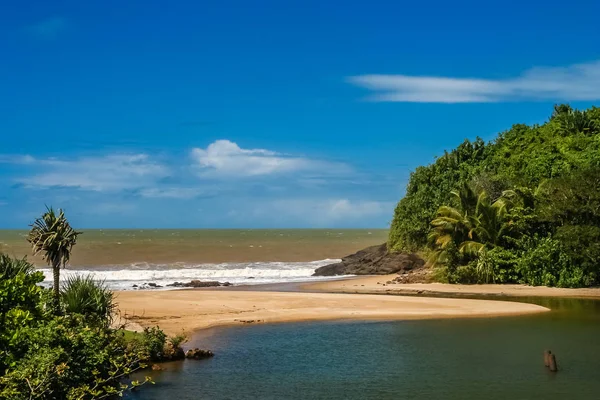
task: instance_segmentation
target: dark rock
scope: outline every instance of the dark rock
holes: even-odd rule
[[[196,348],[188,350],[185,354],[185,358],[199,360],[213,357],[214,355],[212,351],[208,350],[204,350]]]
[[[193,280],[183,286],[188,287],[216,287],[221,286],[220,282],[216,281],[207,281]]]
[[[221,286],[228,287],[228,286],[232,286],[233,285],[229,282],[225,282],[221,284]]]
[[[259,319],[257,320],[248,320],[238,319],[234,319],[234,321],[243,323],[247,324],[251,324],[256,322],[258,323],[264,321]]]
[[[423,266],[425,262],[422,258],[415,254],[388,252],[386,243],[381,245],[373,246],[361,250],[354,254],[344,257],[340,263],[332,264],[321,267],[316,270],[313,276],[355,275],[385,275],[400,272],[406,272]]]
[[[139,285],[135,284],[131,286],[138,289],[147,289],[162,288],[163,286],[157,284],[152,282],[147,282]]]
[[[193,280],[191,281],[186,283],[180,282],[174,282],[173,284],[169,284],[166,286],[175,287],[189,287],[196,288],[209,287],[228,286],[232,284],[228,283],[227,285],[221,283],[217,281],[207,281]]]

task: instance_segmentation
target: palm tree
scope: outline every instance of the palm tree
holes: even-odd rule
[[[43,215],[35,220],[29,233],[27,240],[31,243],[34,255],[41,254],[43,259],[52,267],[53,273],[53,287],[55,306],[58,308],[60,300],[60,268],[65,266],[69,262],[71,254],[72,248],[76,243],[78,235],[82,233],[74,230],[70,225],[66,218],[62,209],[59,209],[58,216],[50,206]]]
[[[559,106],[555,106],[552,118],[558,122],[561,132],[566,135],[571,135],[579,133],[583,133],[587,135],[597,133],[600,128],[600,126],[592,119],[587,111],[574,110],[569,105],[561,105]]]
[[[469,186],[465,185],[459,189],[451,192],[458,207],[442,206],[438,209],[438,215],[431,223],[432,229],[429,235],[430,243],[435,250],[431,261],[435,264],[443,263],[448,258],[450,250],[457,249],[459,254],[465,258],[478,258],[487,248],[499,245],[510,223],[507,219],[509,206],[516,195],[513,191],[505,191],[501,197],[492,203],[486,192],[482,191],[477,195]]]

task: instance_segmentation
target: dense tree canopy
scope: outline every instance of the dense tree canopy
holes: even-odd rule
[[[433,263],[444,268],[443,277],[451,281],[472,282],[482,281],[513,282],[567,286],[579,286],[599,283],[600,275],[600,109],[595,107],[584,111],[575,110],[567,105],[558,105],[546,123],[532,126],[517,124],[488,144],[479,138],[473,142],[467,140],[429,165],[417,168],[411,175],[405,196],[396,207],[389,238],[390,248],[400,251],[431,251]]]

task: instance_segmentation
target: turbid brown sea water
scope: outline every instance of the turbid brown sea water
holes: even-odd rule
[[[209,347],[217,353],[213,359],[164,365],[166,370],[153,374],[157,383],[129,396],[136,399],[151,400],[174,398],[182,400],[197,399],[445,399],[453,400],[478,399],[502,400],[559,399],[587,400],[597,399],[600,392],[600,339],[600,301],[591,300],[530,298],[522,300],[538,303],[552,309],[550,313],[513,317],[391,322],[329,322],[264,325],[214,329],[198,333],[187,346]],[[550,348],[558,357],[559,373],[553,373],[543,366],[543,352]]]
[[[183,230],[153,229],[127,230],[90,230],[82,229],[83,233],[74,249],[71,263],[73,267],[83,266],[87,267],[139,263],[169,264],[178,262],[185,263],[263,262],[282,261],[293,262],[340,258],[368,246],[382,243],[387,240],[387,229],[279,229]],[[32,253],[26,240],[27,231],[7,230],[0,230],[0,251],[13,255],[22,256]],[[32,258],[38,265],[44,265],[39,258]]]
[[[104,280],[111,289],[125,290],[144,287],[148,284],[164,288],[175,282],[188,282],[192,280],[215,280],[237,284],[249,284],[296,281],[310,278],[316,268],[335,262],[340,258],[368,246],[384,242],[387,237],[387,230],[367,229],[261,230],[84,230],[74,248],[71,262],[64,274],[93,274],[97,279]],[[0,231],[0,251],[20,257],[31,253],[26,239],[27,231]],[[39,257],[30,257],[43,271],[47,278],[45,284],[50,284],[51,272]]]

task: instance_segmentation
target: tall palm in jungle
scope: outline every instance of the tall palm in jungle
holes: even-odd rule
[[[72,248],[76,243],[78,235],[81,233],[74,230],[70,225],[66,218],[62,209],[59,209],[58,214],[50,207],[41,217],[37,218],[31,226],[32,227],[27,239],[32,246],[34,255],[41,254],[43,259],[52,267],[53,273],[53,289],[55,305],[58,309],[60,298],[60,268],[65,266],[69,262],[71,254]]]

